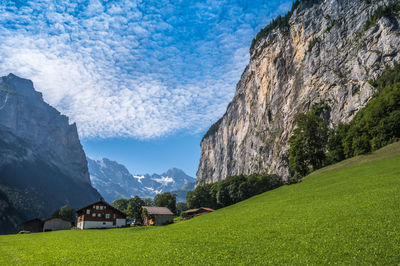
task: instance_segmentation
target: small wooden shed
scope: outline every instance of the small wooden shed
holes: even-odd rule
[[[28,231],[33,233],[42,232],[43,232],[43,221],[41,219],[37,218],[24,222],[23,227],[24,227],[24,231]]]
[[[168,208],[164,207],[157,207],[143,206],[141,210],[143,222],[143,225],[151,225],[158,226],[173,223],[174,219],[174,215]]]
[[[215,211],[214,209],[203,207],[199,207],[201,208],[191,209],[183,212],[186,219],[189,219],[194,217],[197,216],[211,212]]]
[[[62,230],[70,230],[72,226],[72,224],[71,222],[61,218],[56,217],[52,217],[43,221],[43,232],[53,231]]]

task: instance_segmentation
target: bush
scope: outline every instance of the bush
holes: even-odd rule
[[[315,4],[313,3],[317,3],[321,0],[297,0],[293,2],[291,10],[284,16],[279,16],[272,20],[272,22],[258,32],[256,36],[252,41],[251,45],[250,50],[251,51],[259,41],[265,37],[274,30],[276,29],[280,29],[286,32],[289,28],[289,21],[293,13],[300,5],[300,4],[304,5]]]
[[[365,25],[364,26],[364,31],[365,31],[374,26],[375,26],[378,21],[383,17],[389,17],[389,18],[399,14],[400,12],[400,4],[398,1],[390,4],[386,6],[380,6],[375,10],[374,14],[369,17]]]

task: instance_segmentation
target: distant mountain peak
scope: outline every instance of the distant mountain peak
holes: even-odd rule
[[[165,192],[177,191],[184,187],[193,188],[196,179],[188,175],[182,170],[175,167],[168,170],[162,174],[137,174],[133,175],[128,171],[124,165],[106,158],[95,160],[88,158],[88,162],[89,170],[93,186],[105,197],[107,201],[111,202],[119,198],[129,198],[136,195],[144,198],[149,197],[153,197],[157,194]],[[193,184],[191,187],[186,184]]]

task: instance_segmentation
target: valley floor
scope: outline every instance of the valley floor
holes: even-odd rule
[[[264,193],[242,202],[194,219],[163,227],[148,227],[102,230],[66,231],[21,235],[0,236],[0,265],[19,264],[156,264],[323,264],[333,263],[357,265],[372,264],[400,264],[400,143],[394,143],[370,155],[354,158],[320,170],[307,177],[303,182]]]

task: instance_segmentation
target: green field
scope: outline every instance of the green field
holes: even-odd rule
[[[394,143],[372,154],[353,158],[320,170],[307,177],[304,181],[296,185],[286,186],[254,197],[242,202],[194,219],[163,227],[133,228],[103,230],[65,231],[20,235],[0,236],[0,264],[96,264],[205,264],[326,264],[330,263],[358,265],[373,264],[383,264],[387,265],[400,264],[400,143]]]

